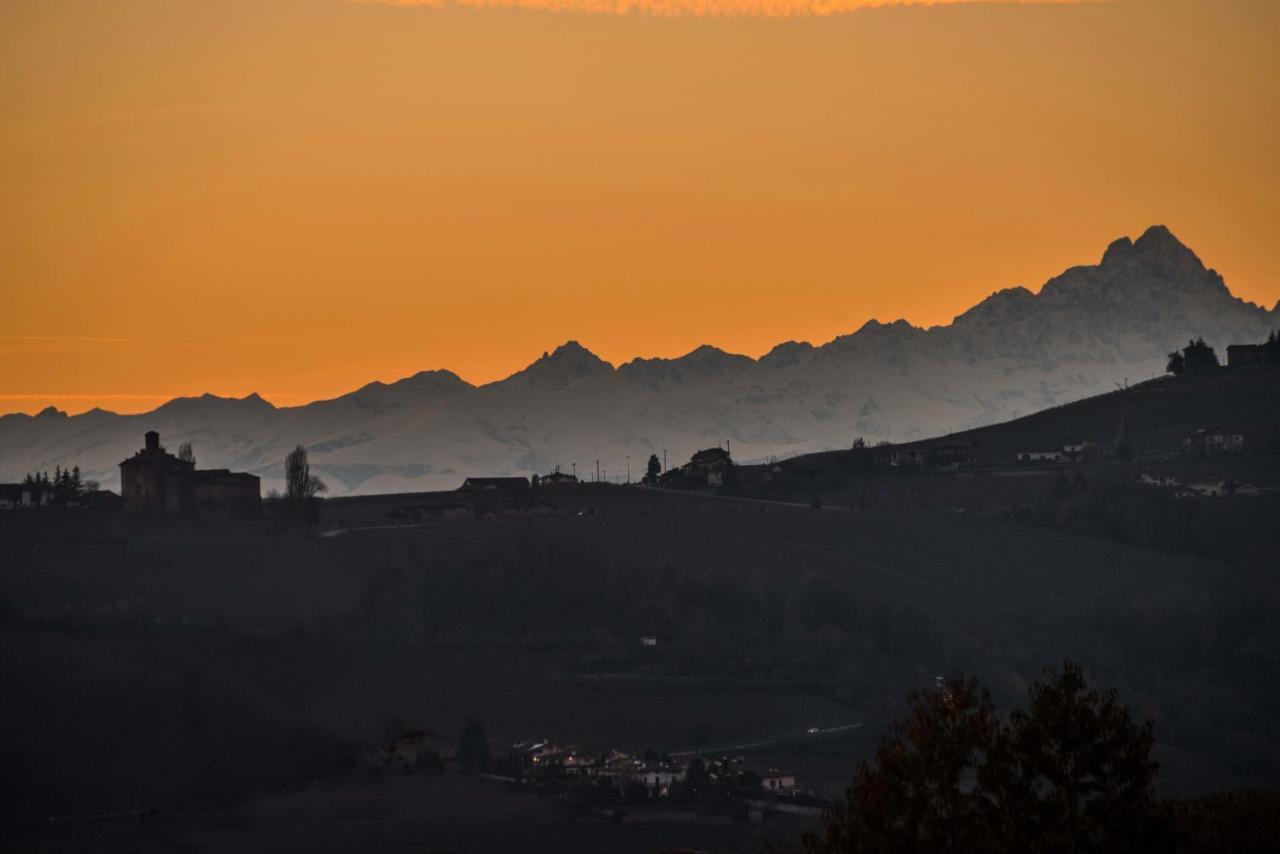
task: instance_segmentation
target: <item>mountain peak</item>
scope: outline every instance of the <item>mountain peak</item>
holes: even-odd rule
[[[889,323],[883,323],[877,319],[873,318],[865,322],[857,331],[857,333],[877,332],[883,330],[891,330],[896,332],[909,331],[916,329],[907,320],[900,318]]]
[[[575,340],[569,340],[550,353],[546,352],[536,361],[512,377],[522,377],[534,383],[567,384],[594,375],[610,373],[614,369],[612,364],[600,358]]]
[[[1125,236],[1111,243],[1104,254],[1101,264],[1105,269],[1131,262],[1146,265],[1156,263],[1168,268],[1190,272],[1204,269],[1200,259],[1164,225],[1152,225],[1134,242]]]
[[[778,367],[786,367],[796,364],[813,353],[814,349],[813,345],[807,342],[799,342],[792,340],[775,345],[771,350],[760,358],[760,363]]]
[[[64,419],[68,417],[66,412],[62,411],[51,405],[38,412],[36,416],[38,418],[47,418],[45,419],[59,418]]]
[[[263,412],[274,411],[276,407],[256,393],[251,393],[241,398],[217,395],[207,392],[197,397],[191,396],[173,398],[160,406],[153,412],[184,413],[202,412],[207,413],[221,412],[226,413]]]
[[[1108,266],[1122,262],[1132,255],[1134,248],[1134,243],[1129,237],[1125,236],[1118,239],[1109,244],[1104,253],[1101,263],[1102,266]]]

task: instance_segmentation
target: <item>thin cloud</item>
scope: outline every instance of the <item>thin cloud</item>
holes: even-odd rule
[[[23,394],[19,393],[9,394],[0,394],[0,400],[143,400],[166,400],[177,395],[121,393],[45,393]]]
[[[1076,4],[1106,0],[355,0],[359,2],[396,6],[440,8],[456,7],[496,8],[612,15],[645,15],[659,17],[785,17],[828,16],[862,10],[903,6],[925,6],[991,4],[1043,5],[1050,4]]]
[[[28,335],[0,335],[0,340],[13,341],[48,342],[105,343],[123,343],[129,340],[125,338],[96,336],[50,336]]]

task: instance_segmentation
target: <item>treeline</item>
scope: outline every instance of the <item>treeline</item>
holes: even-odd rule
[[[1202,371],[1219,367],[1220,363],[1216,351],[1201,338],[1197,338],[1190,341],[1186,347],[1170,352],[1165,372],[1177,375]],[[1263,363],[1268,364],[1280,364],[1280,336],[1273,330],[1263,344]]]
[[[25,474],[23,485],[39,487],[54,493],[56,500],[68,500],[83,496],[99,489],[97,481],[90,479],[83,479],[77,464],[68,469],[57,466],[52,476],[46,471]]]

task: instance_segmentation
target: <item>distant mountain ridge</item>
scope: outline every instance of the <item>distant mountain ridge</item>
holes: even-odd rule
[[[312,463],[337,494],[452,488],[468,475],[521,474],[573,468],[594,472],[596,459],[612,476],[624,474],[628,455],[634,478],[650,454],[667,452],[672,465],[699,448],[732,440],[735,457],[748,460],[849,446],[853,438],[905,440],[988,424],[1113,388],[1117,382],[1160,374],[1167,352],[1194,336],[1202,336],[1224,356],[1227,343],[1260,341],[1280,323],[1280,302],[1271,311],[1233,296],[1224,281],[1166,228],[1155,225],[1135,240],[1114,240],[1096,265],[1074,267],[1047,281],[1037,294],[1021,286],[998,291],[944,326],[922,329],[901,320],[886,324],[874,320],[821,346],[791,340],[756,360],[704,345],[677,359],[635,359],[615,367],[571,340],[503,380],[476,387],[447,370],[424,371],[393,383],[372,382],[346,395],[297,407],[277,408],[256,394],[237,399],[207,395],[172,400],[148,414],[118,415],[97,409],[73,417],[52,409],[0,417],[0,481],[17,480],[26,472],[74,464],[112,489],[118,485],[117,463],[136,450],[146,429],[157,429],[169,445],[192,441],[200,464],[252,471],[264,477],[264,489],[280,485],[283,456],[297,443],[309,447]]]

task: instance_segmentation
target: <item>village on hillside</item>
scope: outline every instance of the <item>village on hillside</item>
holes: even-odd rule
[[[834,803],[832,796],[803,787],[794,773],[775,766],[768,758],[756,759],[708,750],[674,755],[649,749],[636,756],[614,749],[591,752],[544,738],[521,740],[507,746],[504,752],[492,756],[478,724],[471,720],[456,740],[424,729],[408,733],[356,756],[356,768],[369,774],[442,774],[448,765],[480,772],[492,784],[505,784],[532,795],[554,795],[599,818],[631,822],[689,822],[744,821],[758,824],[771,814],[817,817]]]

